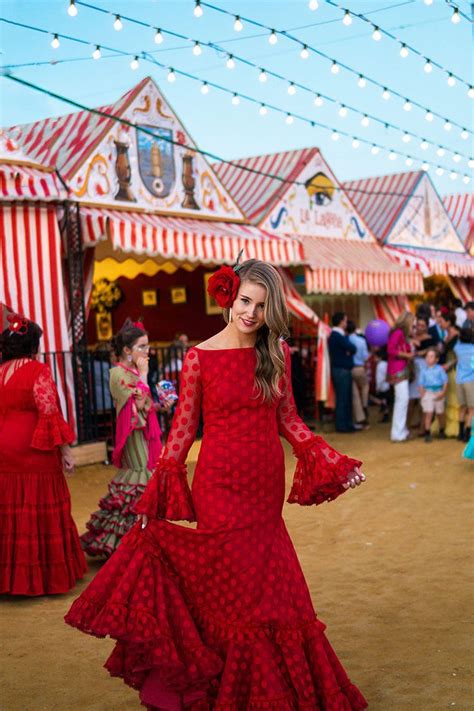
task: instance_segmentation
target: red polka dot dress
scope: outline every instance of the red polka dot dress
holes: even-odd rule
[[[145,530],[138,523],[124,538],[119,548],[73,605],[65,620],[83,631],[100,637],[108,635],[118,641],[106,664],[108,671],[139,690],[141,701],[148,709],[174,711],[349,711],[366,709],[366,700],[348,678],[324,634],[325,626],[316,617],[304,577],[281,515],[284,501],[285,473],[281,434],[293,445],[298,462],[289,501],[307,505],[333,499],[346,490],[343,485],[360,462],[339,454],[320,438],[311,433],[297,415],[292,396],[289,351],[284,344],[287,369],[282,384],[283,396],[273,403],[263,403],[254,392],[256,353],[254,348],[218,350],[190,349],[183,366],[180,399],[166,448],[136,510],[150,517]],[[205,430],[190,494],[187,482],[185,460],[196,433],[202,411]],[[174,524],[170,520],[197,520],[197,529]]]

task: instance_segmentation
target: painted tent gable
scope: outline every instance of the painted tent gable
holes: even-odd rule
[[[407,203],[399,216],[385,242],[388,245],[411,248],[464,253],[465,249],[448,215],[441,199],[427,175],[423,174]]]
[[[31,160],[22,149],[16,140],[12,137],[8,131],[4,129],[0,129],[0,162],[8,161],[9,162],[14,162],[20,164],[25,163],[32,164],[36,161]]]
[[[297,184],[290,185],[286,192],[275,204],[269,213],[259,226],[263,229],[276,233],[350,240],[362,240],[366,242],[376,242],[375,238],[340,185],[321,154],[318,151],[295,179]]]
[[[229,220],[245,219],[240,210],[203,156],[194,150],[195,144],[151,78],[121,113],[120,117],[134,124],[134,128],[118,123],[113,124],[107,134],[89,155],[87,160],[69,180],[74,195],[82,202],[104,206],[138,208],[174,214],[210,217]]]

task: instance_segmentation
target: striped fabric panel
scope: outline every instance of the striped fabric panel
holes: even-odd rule
[[[474,231],[474,195],[471,193],[460,193],[451,195],[444,196],[443,201],[445,208],[459,235],[465,244]]]
[[[0,197],[7,200],[39,200],[46,201],[53,200],[64,199],[68,196],[55,173],[41,170],[20,165],[5,163],[0,165]]]
[[[425,260],[433,274],[447,276],[449,275],[459,277],[474,277],[474,258],[466,253],[457,253],[432,250],[418,250],[414,248],[404,248],[404,251],[414,256]]]
[[[362,179],[343,183],[344,188],[360,214],[380,242],[384,241],[389,232],[415,187],[422,173],[418,171]]]

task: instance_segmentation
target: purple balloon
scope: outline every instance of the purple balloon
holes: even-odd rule
[[[387,345],[390,328],[388,324],[383,319],[373,319],[367,326],[365,330],[365,335],[369,344],[369,345],[379,347]]]

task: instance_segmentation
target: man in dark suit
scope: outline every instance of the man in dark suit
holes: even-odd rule
[[[353,355],[356,351],[356,347],[351,342],[346,334],[347,322],[347,315],[342,312],[336,312],[332,318],[332,330],[328,342],[329,352],[331,363],[331,373],[336,395],[336,407],[335,411],[336,431],[341,432],[353,432],[359,428],[354,426],[352,419],[352,379]]]

